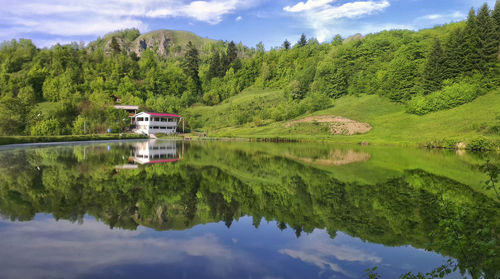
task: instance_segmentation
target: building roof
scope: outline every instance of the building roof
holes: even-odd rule
[[[179,158],[174,158],[176,159],[172,159],[158,160],[152,160],[148,162],[145,163],[147,164],[151,164],[164,163],[168,163],[175,162],[179,161]]]
[[[135,115],[137,115],[142,114],[140,113],[147,114],[153,116],[160,116],[175,117],[179,118],[182,116],[175,114],[164,113],[148,112],[142,112]]]

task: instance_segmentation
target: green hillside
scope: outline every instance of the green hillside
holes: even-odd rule
[[[299,127],[285,127],[286,121],[274,122],[260,127],[252,123],[238,126],[222,127],[218,129],[212,129],[208,123],[222,123],[218,117],[228,114],[231,105],[244,105],[253,102],[257,98],[265,98],[269,105],[277,104],[280,99],[280,93],[275,91],[257,90],[249,90],[215,107],[199,106],[191,108],[188,112],[206,125],[205,130],[216,136],[237,136],[255,138],[319,139],[346,142],[393,143],[422,144],[432,141],[448,139],[456,141],[470,141],[481,136],[497,141],[500,140],[500,135],[486,132],[500,126],[500,90],[493,91],[478,98],[470,103],[447,110],[440,111],[421,116],[406,113],[404,105],[391,102],[387,99],[376,95],[354,96],[347,96],[336,100],[333,107],[310,114],[302,115],[296,119],[312,116],[332,115],[345,117],[356,121],[368,123],[374,128],[366,134],[349,136],[331,134],[314,123],[307,123]]]

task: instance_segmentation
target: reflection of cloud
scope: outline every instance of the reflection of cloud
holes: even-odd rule
[[[302,260],[302,261],[310,263],[315,265],[324,270],[326,266],[327,266],[334,271],[341,273],[346,274],[346,271],[345,271],[337,265],[320,256],[302,251],[293,250],[287,249],[281,249],[279,252],[283,254],[287,255],[293,258]]]
[[[141,229],[137,231],[111,230],[104,225],[92,220],[88,220],[82,225],[78,225],[65,221],[32,221],[28,223],[13,223],[0,221],[0,227],[8,226],[8,229],[2,230],[2,241],[0,241],[0,268],[2,275],[8,278],[47,277],[67,277],[69,273],[76,277],[93,272],[112,266],[132,264],[170,264],[183,263],[190,257],[203,257],[208,263],[208,271],[217,276],[225,276],[232,266],[255,271],[257,268],[249,260],[222,245],[216,236],[209,234],[183,239],[169,239],[147,236],[148,229]]]
[[[288,248],[279,250],[280,253],[284,254],[296,259],[313,264],[324,270],[327,267],[336,272],[342,273],[348,277],[355,277],[343,270],[339,265],[341,263],[336,263],[333,261],[356,262],[365,262],[379,264],[382,262],[382,258],[377,256],[371,255],[360,249],[343,244],[339,245],[332,242],[328,235],[325,231],[321,231],[315,230],[314,232],[300,239],[297,245],[292,249]]]

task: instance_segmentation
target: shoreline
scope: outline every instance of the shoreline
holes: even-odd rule
[[[73,135],[51,136],[0,136],[0,147],[6,146],[21,145],[51,145],[60,143],[63,144],[78,142],[91,142],[104,141],[125,140],[148,139],[144,135],[134,134],[94,134],[92,135]]]
[[[346,138],[342,139],[336,138],[314,138],[269,136],[270,137],[234,136],[212,136],[202,137],[189,135],[188,139],[182,136],[174,136],[158,137],[157,140],[174,140],[197,141],[236,141],[259,142],[290,143],[317,143],[340,144],[367,146],[387,146],[432,149],[459,150],[465,150],[479,152],[495,151],[500,152],[500,146],[494,142],[489,145],[474,149],[463,146],[458,147],[455,145],[446,144],[446,139],[430,141],[426,143],[389,141],[383,140],[376,140],[372,141],[355,138]],[[62,145],[80,143],[102,143],[128,140],[147,140],[151,138],[138,134],[103,134],[101,135],[76,135],[54,136],[42,136],[38,137],[28,136],[0,136],[0,150],[15,147],[39,147],[57,145]]]

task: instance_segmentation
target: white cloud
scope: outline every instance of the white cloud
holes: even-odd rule
[[[293,6],[287,6],[283,8],[284,11],[299,15],[304,18],[309,27],[313,29],[317,39],[322,42],[330,38],[335,34],[342,33],[338,31],[338,27],[342,26],[343,20],[352,19],[367,16],[384,10],[390,6],[390,2],[386,0],[376,1],[358,1],[348,2],[341,5],[332,5],[336,0],[309,0],[306,2],[300,2]]]
[[[239,17],[236,17],[235,21],[240,21],[244,18],[241,16],[237,16]]]
[[[466,18],[466,14],[463,13],[459,11],[456,11],[451,13],[445,14],[430,14],[416,18],[418,19],[415,20],[420,21],[424,21],[428,23],[430,21],[440,23],[454,21],[458,20],[462,20]]]
[[[172,0],[144,0],[140,1],[134,0],[111,0],[107,1],[93,0],[53,0],[37,1],[33,0],[23,1],[8,1],[0,0],[1,7],[0,16],[0,40],[34,33],[59,36],[96,36],[120,29],[131,28],[137,28],[142,32],[150,30],[146,22],[148,18],[168,18],[179,17],[188,18],[211,24],[219,24],[225,15],[233,13],[237,10],[244,9],[257,5],[260,1],[228,0],[206,0],[202,1]]]
[[[283,9],[288,12],[301,12],[318,8],[321,8],[335,1],[336,0],[309,0],[306,2],[300,2],[293,6],[287,6]]]

